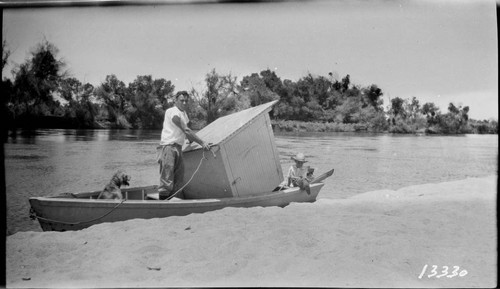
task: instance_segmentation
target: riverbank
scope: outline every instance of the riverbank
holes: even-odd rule
[[[340,287],[495,287],[497,268],[496,194],[497,176],[442,183],[411,186],[396,191],[386,190],[366,193],[342,200],[321,199],[311,204],[293,204],[285,208],[228,208],[208,213],[162,219],[142,220],[137,219],[118,223],[97,225],[81,231],[71,232],[20,232],[6,238],[7,288],[70,287],[243,286],[315,286]],[[449,269],[446,277],[437,278],[445,269],[445,265]],[[437,274],[432,276],[433,264],[437,266]]]
[[[308,122],[289,120],[272,120],[273,130],[281,132],[362,132],[384,133],[405,134],[438,134],[445,135],[451,133],[444,133],[435,127],[423,128],[415,128],[408,126],[399,127],[397,126],[393,126],[383,129],[374,126],[369,123],[348,123],[326,122]],[[471,123],[469,129],[462,134],[498,134],[498,123],[484,123],[474,120],[470,120]]]

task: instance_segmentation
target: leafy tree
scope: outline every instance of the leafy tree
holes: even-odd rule
[[[275,92],[273,92],[266,82],[266,79],[261,77],[256,73],[254,73],[249,76],[245,76],[240,83],[239,92],[249,99],[251,107],[255,106],[280,98]],[[268,81],[269,85],[276,85],[269,80]]]
[[[321,105],[322,108],[327,109],[328,105],[327,101],[333,92],[332,92],[331,88],[332,84],[330,80],[328,78],[321,76],[312,79],[312,88],[311,92],[317,100],[318,104]]]
[[[273,108],[274,113],[274,117],[281,119],[288,120],[294,119],[294,108],[292,105],[292,100],[295,96],[293,94],[295,89],[296,84],[292,81],[286,78],[283,82],[283,86],[281,91],[279,94],[280,98],[280,102]],[[296,101],[293,102],[296,103]]]
[[[460,113],[460,109],[456,107],[453,103],[449,103],[448,109],[449,113],[455,114],[459,114]]]
[[[402,117],[402,115],[398,115],[396,116],[391,118],[390,120],[391,120],[388,131],[392,133],[414,133],[415,129],[407,122],[407,119]]]
[[[337,122],[350,123],[355,123],[364,122],[367,116],[373,114],[365,114],[370,110],[366,110],[367,106],[364,103],[364,98],[361,90],[357,86],[353,86],[345,91],[341,94],[341,104],[336,107],[335,110],[339,115],[336,119]],[[361,111],[365,108],[365,112]]]
[[[414,119],[418,117],[418,116],[422,114],[421,111],[421,107],[419,102],[417,98],[416,100],[416,97],[412,97],[411,101],[405,100],[404,105],[404,107],[407,117],[413,120]]]
[[[64,116],[71,119],[76,120],[76,124],[80,127],[94,127],[95,125],[94,121],[97,114],[97,107],[91,100],[95,88],[89,83],[83,84],[76,78],[65,78],[60,81],[59,92],[62,98],[69,102],[65,107]]]
[[[425,103],[422,107],[415,96],[410,100],[397,97],[391,100],[386,115],[383,109],[383,91],[375,84],[362,88],[352,83],[348,74],[340,80],[331,73],[326,77],[308,74],[297,81],[286,79],[282,81],[275,72],[269,69],[248,75],[237,85],[236,78],[230,74],[224,75],[218,74],[215,68],[205,76],[206,88],[199,92],[193,88],[191,92],[196,105],[190,106],[190,118],[197,123],[199,128],[224,115],[276,99],[281,100],[274,108],[273,119],[308,121],[336,122],[333,127],[358,130],[365,129],[378,131],[387,130],[400,133],[411,133],[426,127],[428,131],[442,133],[463,133],[472,131],[480,133],[498,133],[498,121],[477,121],[468,119],[469,107],[462,107],[449,103],[447,114],[442,114],[433,103]],[[107,76],[104,82],[95,88],[89,83],[84,84],[74,77],[67,77],[63,69],[65,63],[57,57],[58,50],[54,45],[45,40],[34,48],[25,62],[13,70],[13,81],[2,78],[2,89],[3,115],[8,115],[10,120],[25,116],[64,116],[78,121],[77,126],[92,127],[96,125],[95,120],[109,120],[114,127],[159,128],[163,120],[163,111],[172,105],[172,95],[175,88],[170,81],[163,79],[153,79],[151,75],[138,76],[128,87],[113,74]],[[7,66],[10,53],[4,40],[2,46],[2,70]],[[68,103],[63,107],[53,97],[56,92]],[[95,95],[100,104],[92,102]]]
[[[273,115],[275,119],[280,119],[287,120],[291,119],[288,117],[293,114],[293,110],[287,103],[280,101],[274,106],[273,111],[274,112]]]
[[[359,112],[360,106],[358,99],[354,98],[348,98],[340,105],[335,108],[335,112],[336,116],[335,118],[335,122],[346,123],[354,123],[358,122],[358,118],[357,120],[355,113]]]
[[[263,80],[267,88],[271,91],[277,94],[279,94],[284,91],[282,90],[284,89],[282,80],[277,76],[275,72],[268,69],[267,70],[261,71],[260,74],[261,79]]]
[[[118,127],[131,127],[125,117],[125,111],[130,104],[130,102],[127,96],[127,89],[124,83],[118,79],[114,74],[106,76],[105,81],[101,85],[96,88],[96,97],[104,102],[106,109],[108,113],[108,119]]]
[[[469,120],[469,124],[471,128],[471,132],[481,134],[498,134],[498,123],[499,122],[494,119],[486,120],[471,120],[473,119]]]
[[[440,110],[434,103],[430,102],[431,103],[426,103],[422,106],[421,110],[422,114],[426,117],[427,125],[427,132],[438,132],[439,130],[438,125],[440,117],[441,119],[441,114]]]
[[[162,125],[164,110],[170,106],[168,99],[171,99],[174,88],[170,81],[166,81],[165,79],[153,79],[151,75],[146,75],[144,76],[138,76],[128,87],[128,99],[130,99],[130,106],[128,106],[127,115],[128,118],[134,127],[141,128],[158,128]]]
[[[344,99],[353,97],[358,99],[360,105],[362,105],[363,101],[362,98],[362,94],[360,88],[357,86],[351,86],[353,87],[349,88],[343,92]]]
[[[317,77],[309,74],[295,82],[286,79],[281,90],[280,99],[283,104],[274,109],[276,115],[281,118],[299,120],[304,121],[323,120],[328,117],[325,116],[326,110],[330,107],[331,82],[324,77]],[[289,105],[289,109],[284,108]]]
[[[80,96],[80,92],[83,87],[82,83],[77,79],[72,77],[68,78],[65,78],[60,81],[59,84],[58,92],[60,93],[61,97],[67,101],[71,101],[74,100],[79,101]]]
[[[2,45],[2,72],[5,66],[6,66],[8,62],[8,58],[10,57],[11,51],[7,48],[7,44],[6,40],[3,40]]]
[[[157,79],[153,80],[153,88],[152,92],[159,100],[162,106],[163,110],[165,110],[172,106],[173,100],[172,101],[173,94],[175,87],[172,83],[172,82],[163,78],[159,78],[161,79]]]
[[[429,120],[433,119],[436,115],[440,113],[440,109],[433,103],[432,102],[430,103],[426,103],[422,106],[421,111],[427,118]]]
[[[308,121],[313,119],[313,110],[319,104],[311,96],[309,91],[310,79],[306,78],[295,82],[288,80],[284,80],[283,93],[280,99],[283,104],[278,109],[274,108],[275,115],[282,119],[286,119],[304,121]],[[308,105],[312,100],[313,102]]]
[[[343,100],[343,96],[341,92],[338,90],[330,90],[328,97],[323,104],[323,107],[328,110],[330,110],[334,109],[338,106],[342,104]]]
[[[13,106],[11,102],[12,100],[12,91],[13,85],[11,80],[3,77],[1,87],[1,102],[2,108],[1,106],[2,111],[1,112],[5,119],[2,123],[6,124],[8,123],[12,123],[14,116]],[[6,41],[3,39],[2,46],[2,72],[7,63],[10,56],[10,50],[8,50]]]
[[[382,100],[383,92],[377,85],[373,84],[368,87],[362,90],[363,95],[364,97],[364,101],[366,105],[371,106],[377,111],[382,111],[383,99]]]
[[[308,74],[308,75],[298,80],[296,84],[296,89],[294,93],[297,97],[299,97],[306,103],[312,100],[314,96],[313,97],[314,91],[314,77],[310,74]]]
[[[322,119],[323,117],[324,112],[322,107],[318,102],[316,99],[312,99],[311,101],[307,102],[303,108],[302,107],[302,111],[307,117],[308,115],[308,121],[316,121]]]
[[[394,117],[399,116],[403,118],[406,118],[406,113],[404,107],[404,99],[403,99],[399,97],[395,97],[395,98],[390,100],[391,102],[391,107],[389,111],[389,113],[393,115]]]
[[[341,81],[340,85],[340,89],[343,93],[344,92],[348,89],[349,89],[350,81],[350,76],[348,73]]]
[[[391,100],[391,105],[388,111],[389,117],[388,121],[390,126],[389,129],[390,132],[399,133],[413,133],[422,130],[422,131],[428,126],[427,120],[422,112],[419,101],[414,97],[410,100],[397,97]]]
[[[371,115],[369,123],[369,126],[372,131],[379,131],[377,132],[385,131],[387,130],[389,126],[386,120],[386,116],[384,112],[382,111],[375,110]],[[369,107],[368,109],[374,109],[370,107]]]
[[[468,129],[468,117],[469,107],[467,106],[463,108],[460,106],[456,106],[451,102],[448,107],[448,113],[445,114],[438,117],[438,125],[441,133],[465,133]]]
[[[206,125],[217,119],[218,117],[223,116],[237,109],[236,105],[238,102],[233,98],[237,98],[238,94],[236,91],[237,86],[236,81],[236,77],[233,77],[230,73],[226,75],[219,75],[214,69],[205,76],[206,88],[202,93],[192,89],[191,93],[193,94],[199,105],[205,111],[206,121]]]
[[[59,85],[59,81],[64,77],[66,73],[62,71],[65,64],[61,59],[57,59],[58,49],[51,43],[45,40],[36,47],[31,53],[31,58],[27,59],[25,63],[21,64],[18,68],[14,70],[14,75],[13,93],[15,98],[13,101],[16,105],[22,103],[27,114],[43,115],[50,115],[51,111],[58,107],[59,103],[54,100],[52,95],[57,89]]]

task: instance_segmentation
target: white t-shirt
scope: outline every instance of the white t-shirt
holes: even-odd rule
[[[184,131],[179,128],[172,120],[173,116],[178,116],[181,120],[181,125],[186,126],[189,121],[189,119],[185,111],[180,111],[176,105],[166,110],[163,125],[163,129],[162,129],[160,145],[165,145],[172,144],[176,143],[182,146],[185,141],[185,135]]]

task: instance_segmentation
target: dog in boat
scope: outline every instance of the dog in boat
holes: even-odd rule
[[[113,176],[110,181],[105,187],[101,193],[99,194],[98,199],[119,199],[119,200],[123,199],[122,193],[120,187],[123,185],[129,185],[129,181],[131,180],[131,177],[126,174],[123,171],[119,170]]]

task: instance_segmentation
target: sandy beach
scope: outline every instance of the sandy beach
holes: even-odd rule
[[[368,192],[348,199],[319,199],[316,203],[293,204],[285,208],[229,208],[203,214],[148,220],[137,219],[124,222],[97,225],[81,231],[69,232],[20,232],[6,238],[6,281],[9,288],[110,287],[233,286],[391,287],[497,287],[497,234],[496,211],[497,176],[456,181],[407,187],[395,191],[389,190]]]

